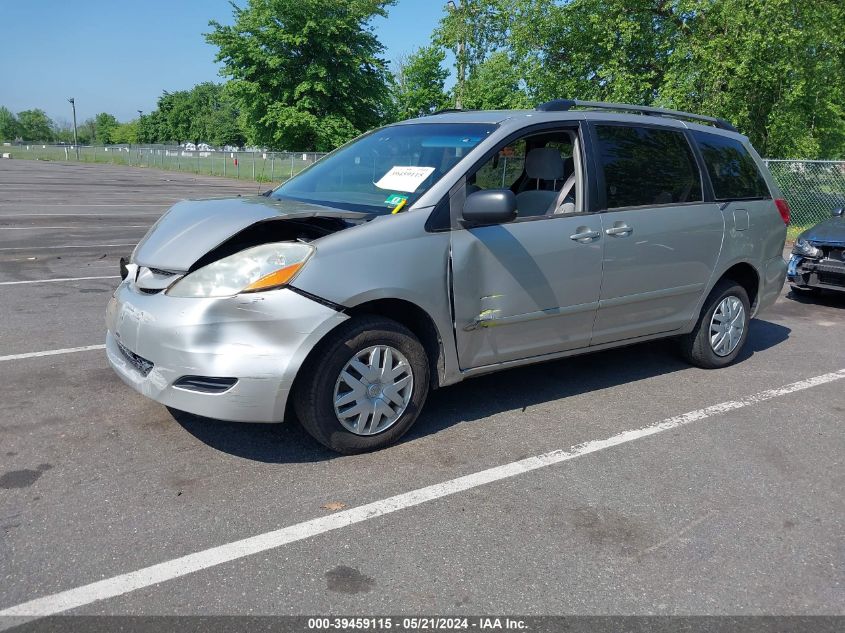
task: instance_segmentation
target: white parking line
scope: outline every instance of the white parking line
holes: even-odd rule
[[[565,450],[558,450],[495,467],[370,503],[361,506],[190,554],[144,568],[36,599],[1,610],[0,616],[45,617],[154,585],[212,567],[316,536],[488,484],[670,430],[734,410],[845,378],[845,368],[778,388],[761,392],[736,401],[729,401],[666,419],[642,428],[623,432],[606,439],[586,442]]]
[[[91,248],[114,247],[121,247],[136,246],[137,242],[133,243],[109,244],[77,245],[68,245],[46,246],[38,246],[34,247],[30,246],[14,247],[6,247],[0,248],[0,251],[21,250],[36,250],[51,249],[74,248]]]
[[[126,217],[126,215],[139,216],[159,216],[159,213],[143,212],[141,213],[60,213],[27,213],[5,214],[0,214],[0,219],[6,218],[23,217]]]
[[[105,349],[105,345],[103,344],[80,347],[49,350],[42,351],[0,356],[0,362],[5,361],[17,360],[40,357],[66,354],[80,352]]]
[[[120,228],[149,228],[150,225],[114,225],[92,226],[80,226],[69,225],[65,226],[45,226],[23,227],[0,227],[0,230],[45,230],[49,229],[54,230],[67,230],[65,231],[78,230],[107,229]]]
[[[0,286],[45,283],[64,282],[72,281],[95,280],[109,279],[118,278],[118,275],[111,275],[107,276],[94,276],[70,278],[58,278],[48,279],[32,280],[14,281],[0,282]]]
[[[158,203],[141,203],[101,204],[68,204],[59,202],[53,203],[45,203],[41,202],[25,203],[0,203],[0,207],[9,206],[17,207],[20,206],[32,206],[45,207],[50,206],[73,207],[146,207],[150,206],[155,207],[165,207],[173,204],[172,202]]]

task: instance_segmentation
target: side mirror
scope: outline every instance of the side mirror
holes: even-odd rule
[[[832,215],[834,217],[841,217],[845,216],[845,208],[840,207],[833,210]]]
[[[515,194],[511,190],[504,189],[500,190],[483,190],[474,192],[467,197],[463,209],[461,221],[464,226],[478,226],[499,224],[511,222],[517,217],[517,203]]]

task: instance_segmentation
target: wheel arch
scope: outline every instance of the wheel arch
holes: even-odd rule
[[[408,328],[420,341],[426,353],[429,364],[429,382],[431,389],[436,389],[441,385],[445,375],[445,358],[443,340],[434,320],[423,308],[408,300],[393,298],[378,298],[365,301],[351,307],[343,307],[342,312],[349,319],[365,315],[378,315],[394,320]],[[327,331],[312,345],[307,354],[298,367],[290,388],[291,395],[297,389],[302,369],[320,348],[323,341],[338,327],[349,320],[345,319]],[[285,409],[285,419],[292,417],[292,398],[288,398]]]
[[[428,357],[431,388],[436,389],[441,385],[441,380],[445,373],[445,361],[443,339],[434,320],[423,308],[412,302],[404,299],[390,298],[382,298],[367,301],[346,309],[345,313],[351,318],[362,315],[378,315],[394,320],[408,328],[420,341]]]
[[[735,263],[725,270],[719,278],[715,280],[713,287],[723,280],[729,279],[734,281],[745,289],[749,299],[752,316],[755,312],[758,304],[761,280],[761,276],[758,270],[751,263],[744,261],[740,261]]]

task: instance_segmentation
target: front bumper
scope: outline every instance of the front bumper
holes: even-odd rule
[[[800,287],[845,291],[845,262],[830,258],[814,259],[807,258],[793,253],[790,259],[787,274],[789,282]]]
[[[293,380],[309,352],[326,333],[349,317],[342,313],[287,289],[216,299],[191,299],[171,297],[163,293],[146,296],[123,281],[108,304],[106,350],[109,362],[121,379],[140,393],[166,406],[215,419],[249,422],[282,422]],[[173,385],[184,376],[238,379],[235,384],[221,393],[210,393]]]

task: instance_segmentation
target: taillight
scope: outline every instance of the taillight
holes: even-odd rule
[[[788,202],[784,199],[775,199],[775,203],[784,223],[788,225],[790,221],[790,208]]]

